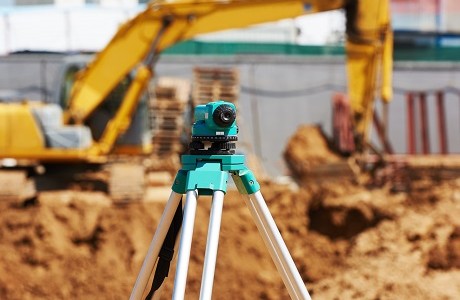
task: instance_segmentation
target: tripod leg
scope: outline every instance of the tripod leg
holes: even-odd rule
[[[248,195],[244,198],[259,231],[283,281],[292,299],[305,299],[312,300],[289,252],[270,212],[260,191],[257,191],[256,193]]]
[[[178,249],[180,236],[181,232],[181,228],[176,237],[176,240],[174,246],[174,255],[172,259],[173,262],[177,256]],[[153,300],[158,300],[162,299],[161,296],[164,285],[163,283],[158,290],[154,293],[152,298],[150,299]],[[182,207],[181,208],[182,210]]]
[[[152,299],[154,295],[162,293],[159,290],[163,285],[164,280],[168,277],[171,261],[173,260],[176,249],[177,243],[177,238],[180,231],[183,217],[182,216],[182,206],[180,203],[177,208],[169,229],[166,235],[165,239],[161,248],[158,256],[158,260],[153,279],[151,289],[145,299],[148,300]]]
[[[198,198],[197,190],[189,190],[186,194],[186,198],[182,228],[179,249],[177,266],[175,275],[175,279],[173,292],[172,299],[176,300],[180,300],[184,299],[186,283],[190,254],[191,245],[193,234],[193,229],[194,225],[196,208],[197,204],[197,196]]]
[[[177,208],[180,202],[182,195],[173,191],[170,196],[153,238],[134,286],[129,300],[140,300],[148,283],[149,279],[159,255],[160,249],[164,241]]]
[[[208,230],[207,244],[206,248],[204,265],[202,277],[202,281],[200,293],[200,300],[211,300],[214,277],[216,261],[218,246],[220,229],[222,214],[224,195],[223,191],[215,191],[213,195],[211,212]]]

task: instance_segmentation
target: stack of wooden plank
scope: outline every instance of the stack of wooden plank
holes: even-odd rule
[[[160,77],[154,89],[154,96],[150,101],[149,105],[152,130],[152,134],[153,154],[159,156],[166,156],[182,152],[182,145],[181,138],[184,127],[184,113],[189,100],[190,90],[190,82],[184,79],[169,77]]]
[[[207,103],[211,101],[222,100],[236,104],[239,97],[239,74],[237,69],[231,68],[210,68],[196,67],[193,71],[193,106]]]

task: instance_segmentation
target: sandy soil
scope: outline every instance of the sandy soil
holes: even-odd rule
[[[302,181],[300,188],[266,182],[262,187],[263,194],[313,299],[460,299],[460,190],[460,179],[438,181],[425,179],[413,182],[411,191],[394,193],[387,186],[371,189],[360,185],[350,178],[335,180]],[[105,194],[96,192],[59,191],[43,193],[35,200],[20,206],[12,206],[0,200],[0,299],[127,299],[165,204],[164,200],[150,201],[114,206]],[[236,191],[229,191],[225,201],[213,295],[213,299],[288,299],[288,294],[266,250],[247,209]],[[188,281],[186,299],[197,299],[199,292],[210,204],[209,198],[204,197],[199,200]],[[174,270],[171,270],[163,296],[166,300],[171,292]],[[308,159],[308,154],[304,158],[299,150],[298,159]],[[335,161],[341,159],[324,152]]]

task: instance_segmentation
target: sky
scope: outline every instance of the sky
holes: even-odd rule
[[[86,5],[74,6],[49,6],[45,5],[16,8],[9,6],[1,6],[6,0],[0,0],[0,56],[11,52],[25,50],[40,50],[70,52],[75,51],[99,51],[107,44],[118,28],[126,19],[133,16],[142,9],[142,6],[131,5],[113,6]],[[197,37],[198,39],[207,41],[266,42],[289,43],[304,45],[340,44],[344,40],[345,30],[345,16],[341,10],[324,12],[292,19],[275,22],[271,25],[254,26],[249,30],[238,30],[228,31]],[[455,32],[460,32],[460,0],[442,0],[438,2],[442,4],[437,8],[434,0],[392,0],[393,25],[395,29]],[[437,9],[444,13],[437,17],[434,13]],[[60,0],[68,3],[75,0]]]
[[[128,18],[134,16],[141,8],[136,6],[112,7],[77,7],[70,9],[61,7],[44,6],[12,10],[4,7],[0,11],[0,56],[11,52],[24,50],[71,51],[96,51],[101,50],[114,34],[119,26]],[[203,40],[224,41],[249,41],[291,43],[318,45],[329,43],[336,43],[343,38],[344,30],[344,17],[341,11],[321,13],[289,20],[275,22],[271,25],[254,26],[249,32],[240,30],[224,32],[198,37]]]

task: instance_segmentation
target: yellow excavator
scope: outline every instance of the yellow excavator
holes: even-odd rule
[[[389,0],[225,0],[183,0],[163,1],[157,0],[149,3],[144,11],[122,25],[110,42],[82,71],[76,73],[69,96],[63,100],[64,108],[52,104],[25,102],[21,103],[0,103],[0,159],[43,163],[75,163],[79,162],[102,163],[109,161],[113,154],[124,152],[117,142],[130,126],[148,84],[153,77],[153,67],[161,51],[175,44],[202,34],[228,29],[237,28],[336,9],[345,9],[347,18],[346,25],[347,36],[346,53],[348,88],[356,134],[364,139],[367,137],[377,86],[384,101],[389,101],[392,96],[391,82],[392,66],[392,32],[390,23]],[[101,106],[114,101],[118,103],[99,134],[95,138],[89,121]],[[140,143],[124,153],[148,153],[148,145]],[[121,87],[123,91],[117,102],[112,95]]]

